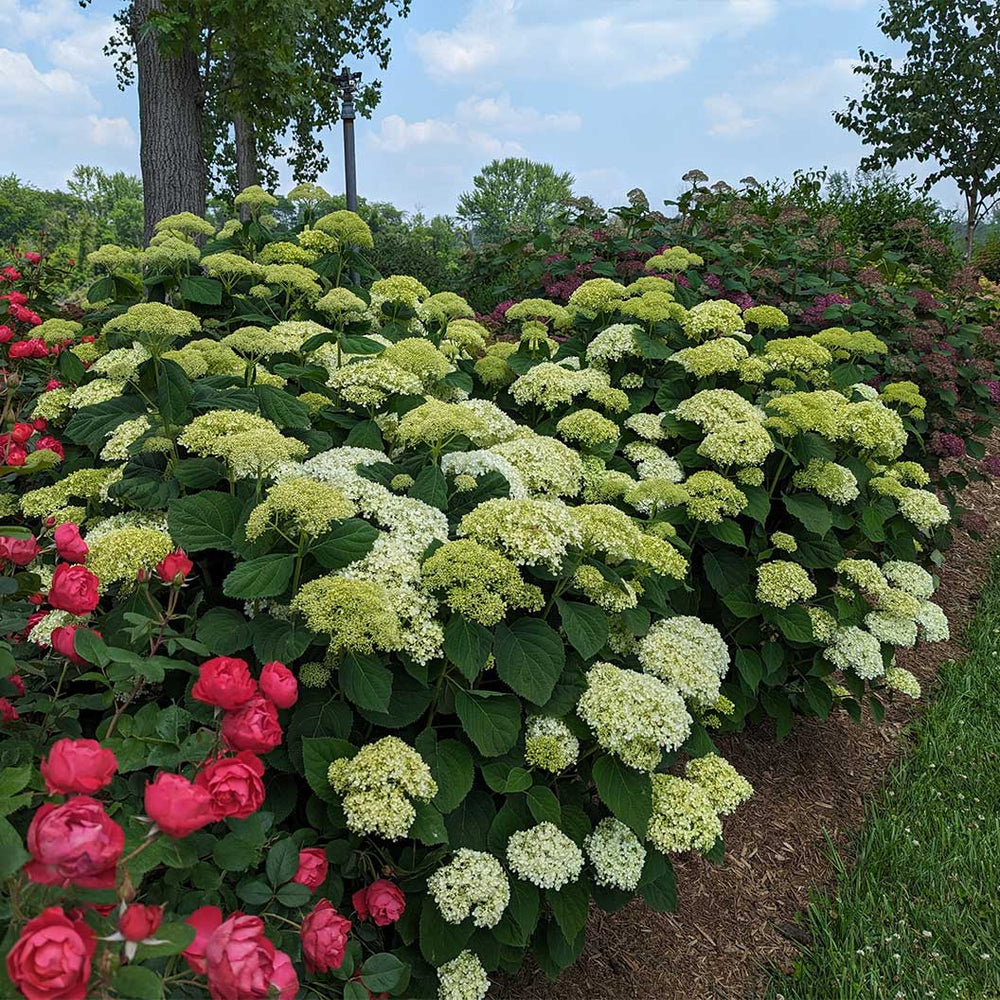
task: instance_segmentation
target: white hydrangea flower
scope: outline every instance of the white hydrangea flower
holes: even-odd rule
[[[464,950],[453,960],[444,964],[437,970],[439,979],[438,1000],[484,1000],[489,989],[490,981],[480,960],[472,951]]]
[[[470,475],[478,477],[490,472],[496,472],[505,478],[508,483],[509,495],[510,499],[527,499],[530,493],[523,476],[513,464],[505,458],[488,450],[474,450],[466,452],[450,452],[441,458],[441,470],[447,475]]]
[[[934,594],[934,581],[932,575],[916,563],[905,561],[888,561],[882,567],[882,571],[891,583],[910,594],[921,599],[928,599]]]
[[[514,832],[509,839],[507,846],[507,861],[516,876],[541,888],[557,890],[579,878],[585,861],[578,846],[552,822],[543,822],[527,830]]]
[[[584,846],[594,872],[594,881],[599,885],[632,892],[639,884],[646,856],[646,850],[631,829],[615,818],[607,817],[599,822],[592,833],[585,838]]]
[[[728,648],[717,628],[691,616],[678,616],[656,622],[639,642],[638,658],[645,671],[677,687],[681,694],[702,704],[709,704],[719,696],[721,682],[729,668],[730,656]]]
[[[930,642],[946,641],[950,639],[950,629],[946,614],[938,605],[930,601],[924,601],[918,614],[917,621],[923,632],[924,638]]]
[[[499,922],[510,900],[510,888],[506,873],[493,855],[464,848],[457,851],[451,861],[437,870],[428,880],[427,885],[444,919],[449,923],[458,924],[471,916],[475,927],[492,928]]]
[[[831,643],[824,652],[826,659],[836,668],[842,670],[851,670],[862,679],[869,680],[884,674],[884,665],[879,640],[870,633],[854,625],[848,625],[837,629],[833,636]]]

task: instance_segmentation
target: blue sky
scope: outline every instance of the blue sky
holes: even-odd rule
[[[886,42],[877,30],[878,0],[413,0],[413,14],[393,27],[394,58],[383,78],[383,101],[370,120],[358,120],[359,191],[364,196],[431,213],[450,212],[480,166],[495,156],[516,155],[547,161],[576,175],[576,191],[607,205],[621,204],[630,187],[643,187],[655,207],[681,190],[680,174],[696,166],[715,179],[789,177],[796,167],[854,168],[863,152],[858,139],[838,127],[830,115],[860,84],[850,72],[859,47],[884,50]],[[0,0],[0,131],[0,173],[13,172],[41,187],[61,186],[76,162],[138,172],[137,101],[134,89],[117,92],[111,62],[101,53],[119,2],[97,0],[84,12],[74,0]],[[333,166],[321,180],[331,193],[343,189],[340,137],[336,132],[327,139]],[[956,203],[955,189],[942,184],[935,193],[948,206]]]

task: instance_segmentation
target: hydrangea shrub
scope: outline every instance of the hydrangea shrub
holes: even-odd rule
[[[887,352],[873,332],[836,329],[793,335],[781,309],[679,295],[677,278],[706,260],[679,244],[651,256],[646,273],[625,284],[605,276],[579,285],[563,304],[532,297],[505,310],[516,338],[497,340],[461,298],[398,275],[352,284],[370,235],[359,218],[338,211],[298,234],[278,233],[268,220],[266,191],[241,195],[253,218],[212,233],[194,216],[163,220],[148,250],[100,249],[92,312],[79,323],[39,316],[5,273],[10,384],[0,472],[0,613],[2,869],[10,888],[7,978],[26,997],[295,997],[303,990],[355,1000],[374,995],[483,1000],[491,975],[518,970],[527,951],[553,977],[581,953],[590,901],[611,912],[637,894],[656,910],[676,906],[671,855],[694,850],[721,859],[723,824],[753,789],[716,751],[712,733],[771,718],[781,736],[799,714],[882,712],[885,697],[920,695],[914,678],[893,663],[894,647],[947,638],[947,619],[931,599],[948,513],[911,448],[923,404],[917,385],[899,379],[867,384]],[[162,301],[136,301],[142,282]]]

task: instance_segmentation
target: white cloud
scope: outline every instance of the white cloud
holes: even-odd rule
[[[137,137],[131,123],[125,117],[99,117],[91,114],[88,118],[90,124],[89,137],[91,142],[99,146],[116,146],[128,148],[135,148],[138,143]]]
[[[460,121],[476,123],[488,128],[513,133],[544,131],[578,131],[582,126],[582,117],[574,112],[566,111],[551,113],[544,113],[532,107],[515,107],[507,93],[496,97],[471,97],[459,103],[455,111]]]
[[[667,5],[660,0],[632,0],[610,5],[604,0],[547,0],[543,5],[529,0],[477,0],[454,29],[421,33],[414,42],[430,76],[453,79],[469,77],[495,79],[554,77],[583,81],[600,87],[660,80],[687,68],[702,47],[713,39],[741,35],[770,21],[777,14],[777,0],[724,0]]]
[[[722,94],[717,96],[705,98],[703,103],[709,114],[710,122],[709,134],[725,136],[739,136],[756,130],[762,120],[758,117],[752,118],[746,115],[743,105],[729,94]]]
[[[762,130],[765,126],[772,126],[780,119],[800,119],[804,116],[819,114],[828,115],[843,103],[844,96],[857,93],[861,85],[853,71],[855,59],[837,57],[821,65],[789,72],[787,65],[783,72],[773,66],[758,66],[758,74],[764,76],[765,80],[747,88],[736,98],[727,92],[705,98],[703,104],[707,112],[709,134],[723,137],[736,138]],[[770,76],[777,76],[781,72],[780,79],[766,79]]]
[[[90,90],[65,70],[56,68],[48,71],[40,71],[26,52],[0,49],[0,90],[5,96],[0,108],[0,116],[9,121],[19,121],[24,127],[33,124],[29,117],[41,112],[47,115],[63,115],[97,107],[97,102]]]

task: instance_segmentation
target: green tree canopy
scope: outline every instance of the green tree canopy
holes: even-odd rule
[[[1000,132],[996,118],[1000,100],[1000,21],[995,0],[887,0],[878,25],[886,37],[906,47],[902,59],[863,50],[854,71],[868,79],[862,96],[848,102],[846,109],[834,115],[839,124],[860,136],[873,150],[861,163],[866,170],[910,160],[938,163],[923,183],[925,191],[943,178],[952,178],[963,195],[967,211],[966,252],[971,253],[976,225],[1000,198]]]
[[[475,239],[480,242],[499,241],[510,227],[520,225],[538,231],[548,230],[559,215],[564,202],[572,197],[573,176],[569,172],[559,173],[549,164],[536,162],[526,158],[507,158],[502,160],[496,159],[484,167],[473,179],[473,190],[462,194],[458,203],[456,215],[469,226]]]

